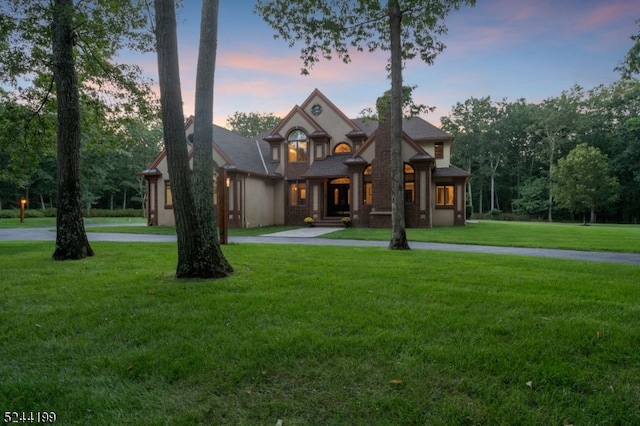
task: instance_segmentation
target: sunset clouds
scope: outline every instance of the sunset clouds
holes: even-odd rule
[[[631,46],[629,36],[638,31],[634,21],[640,17],[640,8],[636,0],[482,0],[474,7],[452,12],[446,22],[450,32],[442,39],[448,47],[430,67],[416,60],[407,65],[404,74],[405,84],[416,84],[415,101],[437,107],[436,112],[423,117],[436,124],[447,114],[452,106],[471,97],[489,96],[497,100],[505,97],[511,100],[523,97],[530,101],[538,101],[554,96],[576,84],[589,88],[614,81],[619,77],[612,71]],[[353,53],[352,63],[346,66],[337,58],[317,64],[309,76],[300,76],[301,62],[298,48],[290,49],[284,41],[273,39],[273,30],[252,12],[252,2],[224,2],[220,3],[220,23],[215,86],[214,123],[224,125],[228,116],[236,112],[270,112],[282,116],[302,101],[317,87],[350,117],[356,117],[364,107],[373,107],[376,98],[391,86],[386,74],[387,52]],[[185,115],[192,115],[200,8],[199,2],[188,1],[178,17],[182,87]],[[157,80],[155,57],[136,58],[147,74]]]

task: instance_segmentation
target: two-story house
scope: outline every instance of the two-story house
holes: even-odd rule
[[[224,185],[218,185],[216,196],[226,195],[226,218],[229,227],[250,227],[286,224],[303,226],[305,217],[312,217],[317,224],[339,224],[342,217],[350,217],[354,227],[391,227],[390,127],[388,122],[348,118],[317,89],[299,106],[295,106],[276,128],[261,137],[247,139],[215,125],[213,138],[214,158],[219,167],[217,176],[224,176]],[[407,227],[421,227],[465,225],[465,184],[471,175],[450,164],[453,137],[418,117],[403,121],[402,159],[404,164],[405,211]],[[173,225],[172,194],[164,150],[143,174],[147,181],[148,196],[147,207],[148,225]],[[193,118],[185,123],[187,139],[193,132]]]

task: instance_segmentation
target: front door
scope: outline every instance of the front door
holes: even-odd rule
[[[327,216],[332,217],[339,217],[348,216],[350,211],[350,180],[347,178],[340,178],[338,179],[334,179],[328,182],[327,187]]]

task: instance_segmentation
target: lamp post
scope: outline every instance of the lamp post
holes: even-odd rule
[[[26,199],[23,197],[21,197],[20,202],[20,222],[23,223],[24,223],[25,215],[25,211]]]

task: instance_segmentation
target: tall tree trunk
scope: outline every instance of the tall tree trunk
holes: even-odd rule
[[[173,193],[174,209],[178,247],[178,263],[176,273],[176,278],[209,278],[226,275],[226,273],[214,275],[210,267],[210,262],[203,260],[206,235],[202,234],[191,185],[187,145],[184,130],[184,121],[179,72],[175,9],[174,0],[155,0],[157,52],[163,127],[169,174]],[[209,180],[214,177],[209,174]]]
[[[209,277],[223,277],[234,271],[221,250],[217,232],[216,217],[213,201],[213,176],[215,165],[213,159],[213,151],[212,147],[213,131],[212,125],[214,93],[214,81],[216,58],[219,0],[203,0],[202,7],[200,37],[196,81],[194,135],[193,182],[194,194],[202,244],[198,249],[199,274]]]
[[[392,190],[391,196],[392,212],[391,216],[392,226],[392,233],[388,249],[401,250],[408,250],[409,246],[407,241],[405,227],[404,184],[404,170],[401,153],[402,137],[402,77],[401,36],[402,14],[398,0],[389,0],[388,9],[390,28],[391,68],[391,153],[391,182]]]
[[[80,110],[78,86],[73,53],[74,38],[73,13],[73,0],[55,0],[53,12],[52,35],[53,66],[57,97],[58,121],[57,146],[57,195],[56,246],[52,258],[56,260],[76,260],[95,255],[87,239],[82,216],[80,173]]]
[[[550,146],[549,161],[549,165],[548,174],[549,172],[548,187],[549,194],[548,201],[548,223],[553,221],[552,213],[553,207],[553,194],[552,196],[553,179],[552,172],[553,170],[554,152],[556,148],[555,140],[551,137],[549,142]],[[548,136],[550,133],[548,130],[547,132]]]

